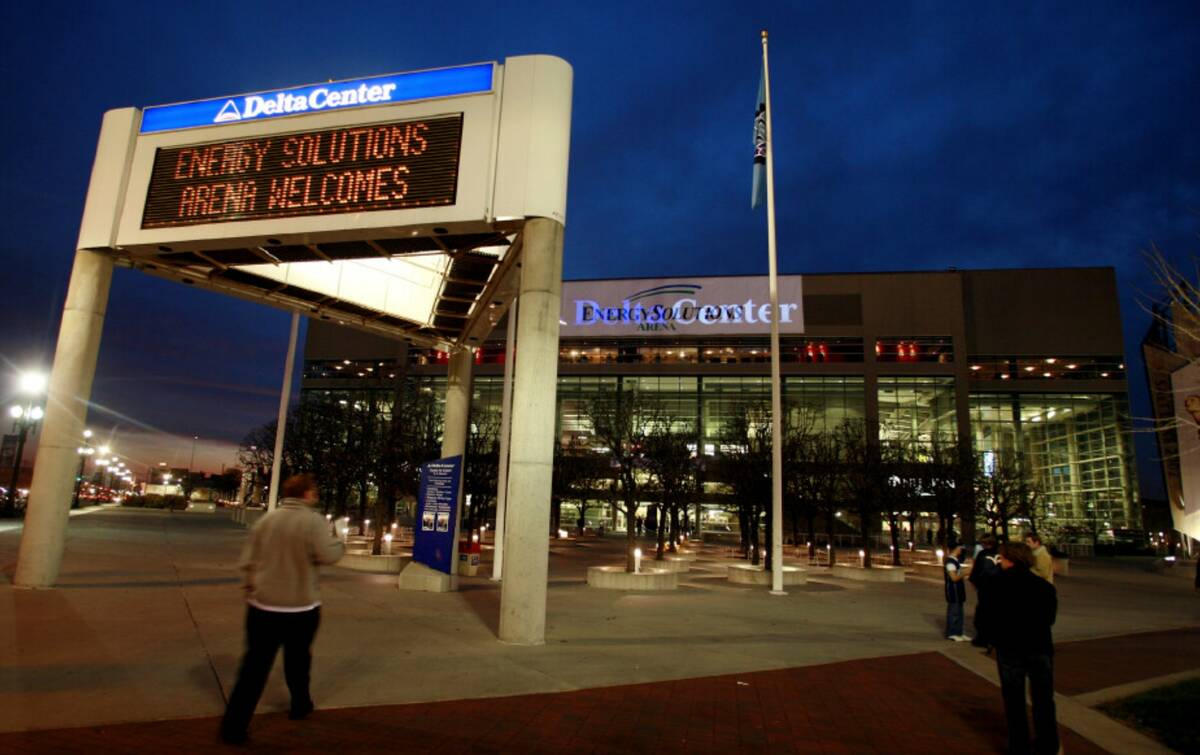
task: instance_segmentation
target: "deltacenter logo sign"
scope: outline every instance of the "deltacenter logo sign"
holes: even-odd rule
[[[459,95],[488,93],[493,89],[494,63],[485,63],[458,67],[378,76],[362,79],[304,86],[272,91],[144,108],[140,134],[233,123],[343,109],[392,104]]]
[[[773,313],[769,303],[768,277],[753,277],[654,279],[564,282],[560,330],[561,337],[643,335],[737,335],[769,333]],[[780,276],[779,281],[779,323],[781,333],[804,333],[801,276]]]

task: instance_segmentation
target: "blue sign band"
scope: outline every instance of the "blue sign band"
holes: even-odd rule
[[[144,108],[140,132],[144,134],[345,109],[391,104],[458,95],[490,92],[493,87],[494,63],[486,63],[450,68],[388,75],[169,105]]]

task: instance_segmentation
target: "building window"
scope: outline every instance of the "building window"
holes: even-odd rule
[[[954,358],[952,336],[888,336],[877,339],[875,346],[876,361],[887,363],[952,363]]]
[[[1130,423],[1125,396],[1116,394],[1026,394],[971,394],[972,429],[975,447],[985,460],[990,456],[1017,453],[1030,488],[1044,501],[1047,522],[1065,538],[1111,538],[1115,530],[1141,528],[1135,501],[1136,482],[1130,438]]]
[[[1107,380],[1120,381],[1125,379],[1125,364],[1120,356],[1098,357],[1029,356],[971,356],[970,361],[970,377],[975,380]]]
[[[560,344],[559,360],[564,364],[769,364],[771,357],[769,337],[698,340],[571,341]],[[780,338],[780,358],[782,363],[861,363],[863,359],[863,342],[862,338],[836,337],[817,339],[792,338]]]
[[[878,381],[879,440],[904,442],[928,449],[935,443],[955,439],[957,430],[954,379],[950,377],[889,377],[881,376]]]

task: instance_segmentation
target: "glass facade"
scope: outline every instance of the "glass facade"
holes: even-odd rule
[[[1029,482],[1046,503],[1047,517],[1060,524],[1104,531],[1140,527],[1127,399],[1121,394],[1027,393],[971,393],[969,400],[970,432],[976,451],[982,454],[985,466],[999,455],[1017,455]],[[765,376],[559,376],[558,381],[556,437],[561,444],[591,443],[588,403],[599,393],[620,391],[651,396],[660,401],[678,429],[695,429],[698,454],[714,455],[720,450],[722,428],[748,404],[770,405],[770,379]],[[927,450],[936,439],[953,441],[957,433],[954,378],[946,376],[882,376],[877,385],[880,440],[911,442]],[[784,378],[783,400],[790,426],[809,421],[815,431],[833,431],[842,421],[866,416],[863,376],[792,375]],[[396,389],[375,364],[377,379],[357,379],[353,387],[308,388],[304,393],[387,420]],[[499,419],[503,382],[501,375],[478,375],[473,379],[472,423]],[[445,376],[413,375],[419,389],[444,403]]]
[[[1139,527],[1130,420],[1125,396],[1117,394],[979,394],[971,394],[971,427],[976,449],[988,460],[988,454],[1019,453],[1025,476],[1047,503],[1047,517],[1058,523],[1102,531]]]
[[[886,377],[880,376],[877,389],[879,420],[879,436],[881,440],[909,443],[927,449],[936,441],[954,441],[957,429],[954,382],[953,377]]]

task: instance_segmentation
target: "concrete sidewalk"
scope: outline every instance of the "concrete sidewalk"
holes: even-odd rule
[[[908,699],[928,675],[916,661],[887,661],[887,657],[924,658],[941,651],[964,652],[939,638],[943,605],[940,581],[915,579],[904,585],[867,585],[815,575],[784,598],[724,581],[724,559],[716,549],[699,551],[696,566],[675,592],[637,594],[594,590],[584,583],[587,565],[619,562],[623,540],[610,539],[552,544],[546,646],[510,647],[496,641],[499,586],[482,577],[467,579],[458,594],[400,593],[391,578],[329,569],[323,583],[323,623],[315,647],[313,694],[323,721],[331,708],[398,705],[539,694],[669,682],[770,671],[798,674],[806,667],[856,660],[868,671],[895,662],[913,665],[906,684],[891,684],[893,699]],[[245,534],[223,515],[110,510],[71,520],[67,557],[58,589],[33,592],[0,587],[0,731],[42,730],[217,716],[232,685],[241,649],[243,610],[233,566]],[[1130,564],[1072,563],[1072,576],[1060,581],[1059,641],[1200,625],[1198,602],[1189,585]],[[1153,675],[1191,670],[1193,658],[1175,653],[1161,640],[1153,643]],[[287,695],[278,667],[259,707],[260,712],[285,710]],[[11,577],[19,533],[0,533],[0,563]],[[962,684],[980,687],[998,712],[999,693],[974,675]],[[888,685],[879,693],[862,690],[877,711]],[[973,673],[958,665],[953,674]]]

